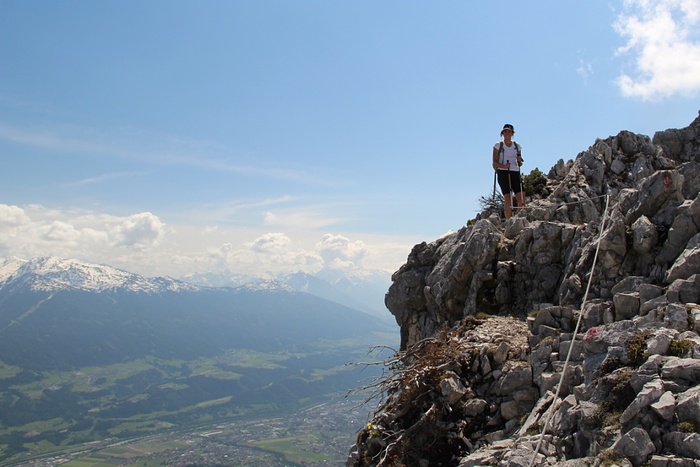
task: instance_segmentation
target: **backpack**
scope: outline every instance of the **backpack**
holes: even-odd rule
[[[504,142],[500,140],[499,149],[499,162],[502,163],[504,156]],[[521,158],[521,148],[519,144],[517,142],[513,141],[516,147],[517,155],[517,156]]]

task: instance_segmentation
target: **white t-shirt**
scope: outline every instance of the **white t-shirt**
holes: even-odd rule
[[[511,146],[509,146],[503,141],[503,155],[499,157],[499,164],[509,164],[510,168],[507,170],[515,171],[519,171],[519,167],[517,163],[517,149],[516,144],[513,140]],[[501,140],[494,145],[494,150],[499,151]]]

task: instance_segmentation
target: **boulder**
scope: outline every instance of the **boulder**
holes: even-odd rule
[[[694,274],[685,279],[675,279],[668,288],[668,293],[673,292],[678,294],[680,302],[685,303],[696,303],[700,302],[700,274]]]
[[[668,233],[668,237],[657,257],[657,262],[661,264],[669,264],[673,262],[687,246],[688,242],[700,231],[700,223],[696,220],[700,218],[700,195],[696,193],[694,200],[687,200],[680,205],[677,209],[677,214],[673,221]]]
[[[650,405],[653,411],[662,419],[668,422],[672,421],[675,413],[676,403],[674,394],[670,391],[665,391],[658,400]]]
[[[677,279],[684,279],[696,274],[700,273],[700,234],[696,234],[688,243],[685,250],[681,253],[668,270],[665,279],[667,283],[671,283]]]
[[[666,448],[673,453],[679,456],[688,457],[692,459],[700,459],[700,434],[696,433],[684,433],[675,431],[668,433],[663,436],[663,443]]]
[[[643,215],[632,224],[632,230],[633,248],[637,253],[648,254],[656,244],[658,240],[658,232],[655,225],[645,216]]]
[[[625,409],[620,418],[620,422],[624,425],[627,424],[643,410],[659,399],[664,392],[664,386],[662,380],[658,378],[646,383],[631,404]]]
[[[453,405],[463,397],[467,390],[459,379],[458,375],[453,372],[448,372],[445,378],[440,383],[442,394],[446,397],[449,404]]]
[[[677,171],[671,170],[660,170],[648,177],[640,184],[639,189],[640,195],[635,204],[626,214],[625,219],[625,223],[630,225],[642,215],[653,218],[663,207],[668,201],[677,202],[683,199],[682,192],[683,177]]]
[[[682,358],[672,358],[664,364],[661,370],[661,377],[665,379],[683,379],[691,383],[700,383],[700,359]]]
[[[610,448],[615,455],[630,459],[635,466],[639,466],[648,460],[649,456],[656,451],[656,448],[647,432],[643,428],[636,427],[621,436],[619,440]]]
[[[463,410],[466,416],[474,417],[483,414],[488,408],[488,402],[483,399],[471,399],[464,404]]]
[[[668,328],[680,331],[686,331],[689,327],[689,318],[688,311],[685,305],[673,303],[667,306],[663,314],[663,323]]]
[[[700,387],[696,386],[678,395],[676,405],[676,414],[680,422],[691,422],[695,424],[695,426],[700,426]]]
[[[523,362],[509,362],[508,366],[504,369],[503,377],[499,379],[496,388],[496,394],[503,395],[510,395],[515,391],[524,387],[531,386],[533,381],[532,376],[532,368],[527,364]]]
[[[650,355],[664,355],[668,352],[671,342],[680,334],[674,329],[664,328],[660,328],[654,331],[654,335],[648,340],[646,342],[646,352]]]
[[[639,314],[640,306],[639,292],[627,292],[625,293],[618,293],[614,295],[613,301],[615,308],[615,321],[628,320]]]

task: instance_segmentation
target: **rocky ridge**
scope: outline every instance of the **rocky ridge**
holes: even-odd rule
[[[686,128],[660,131],[651,138],[626,131],[596,142],[570,162],[557,161],[530,200],[527,209],[504,223],[496,213],[485,211],[459,231],[414,247],[404,265],[394,274],[385,302],[401,328],[401,347],[389,364],[387,376],[372,386],[384,396],[372,420],[360,432],[346,464],[356,466],[603,465],[700,466],[700,226],[700,116]]]

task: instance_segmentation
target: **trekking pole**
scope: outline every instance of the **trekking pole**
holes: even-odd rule
[[[494,169],[494,178],[493,191],[492,198],[494,201],[495,203],[496,197],[496,192],[497,174],[497,169]]]
[[[522,177],[522,173],[520,169],[524,160],[523,160],[521,156],[521,161],[518,166],[519,166],[519,173],[518,171],[520,186],[520,192],[522,193],[523,201],[523,206],[519,208],[524,208],[525,206],[526,194],[524,190]]]

